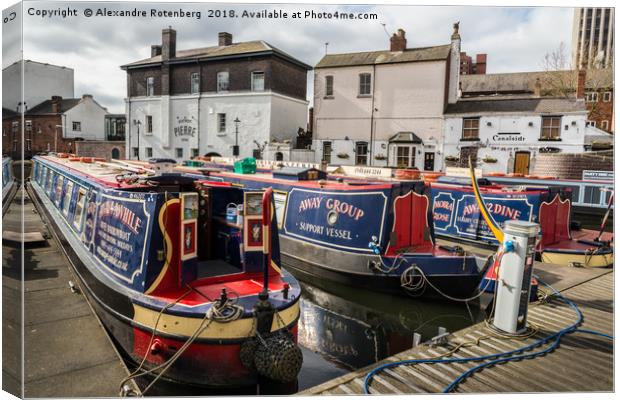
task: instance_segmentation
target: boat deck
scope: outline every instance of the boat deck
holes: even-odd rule
[[[24,234],[39,233],[46,239],[26,244],[24,252],[23,282],[21,274],[21,245],[9,239],[3,242],[3,389],[20,397],[115,397],[119,395],[118,383],[129,373],[102,326],[85,298],[79,290],[78,281],[71,273],[69,263],[56,240],[52,238],[41,218],[34,210],[34,205],[26,195],[24,202]],[[14,199],[4,219],[3,229],[8,232],[20,232],[21,189]],[[22,349],[24,353],[24,374],[22,383],[21,358]],[[21,347],[21,327],[23,321],[24,348]],[[75,294],[70,288],[69,281],[73,282],[77,290]],[[24,311],[22,321],[22,290]],[[133,389],[140,393],[134,384]]]
[[[499,364],[478,371],[460,383],[454,391],[459,393],[558,392],[577,391],[581,392],[600,391],[609,392],[614,390],[613,373],[613,341],[603,337],[580,333],[572,333],[563,337],[559,348],[543,356]],[[491,332],[483,322],[450,335],[448,344],[434,346],[426,343],[372,365],[301,392],[300,395],[335,395],[364,393],[364,380],[368,372],[382,364],[401,360],[433,358],[453,349],[459,343],[480,340],[479,345],[462,346],[451,357],[466,358],[484,356],[517,349],[570,325],[576,320],[575,311],[559,299],[555,299],[541,304],[531,304],[528,314],[528,323],[538,326],[538,333],[531,338],[518,340],[487,337]],[[598,331],[613,336],[613,271],[609,269],[580,269],[547,264],[537,264],[535,271],[543,280],[553,286],[578,306],[584,316],[584,321],[580,328]],[[477,363],[464,363],[403,365],[390,369],[386,369],[374,376],[369,389],[372,394],[405,394],[442,392],[452,381]],[[547,348],[548,344],[534,349],[530,353]]]

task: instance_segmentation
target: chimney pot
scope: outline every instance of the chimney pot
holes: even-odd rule
[[[227,32],[219,32],[218,35],[218,45],[221,46],[227,46],[232,45],[232,34],[231,34]]]
[[[584,69],[580,69],[578,73],[576,96],[577,99],[583,99],[585,94],[586,72]]]
[[[395,32],[390,39],[390,51],[395,52],[400,51],[404,51],[406,48],[407,43],[406,36],[405,37],[406,33],[403,29],[398,29],[396,34]]]
[[[162,39],[161,54],[163,60],[168,60],[176,56],[176,31],[170,27],[162,30]]]
[[[82,96],[82,100],[83,99],[89,98],[91,99],[94,97],[90,94],[83,94]]]

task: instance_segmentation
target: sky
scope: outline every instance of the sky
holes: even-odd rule
[[[470,55],[487,53],[487,73],[534,71],[543,69],[544,55],[555,50],[563,43],[570,50],[573,9],[554,7],[522,8],[518,7],[460,6],[319,5],[303,4],[286,5],[195,3],[42,2],[28,1],[23,3],[23,58],[35,61],[65,66],[75,69],[75,98],[87,92],[112,113],[123,113],[126,93],[126,74],[119,65],[150,57],[150,45],[161,43],[161,30],[169,26],[177,30],[177,50],[217,45],[217,32],[226,31],[232,33],[234,42],[264,40],[311,66],[315,65],[325,53],[326,41],[328,54],[389,49],[389,35],[400,28],[406,30],[407,48],[449,44],[453,22],[460,21],[461,47]],[[19,13],[13,22],[3,24],[3,68],[20,58]],[[238,14],[244,11],[281,10],[290,14],[288,19],[208,18],[209,10],[234,11]],[[295,11],[377,13],[375,20],[344,20],[317,18],[291,19]],[[83,14],[87,8],[94,11],[105,8],[109,11],[137,9],[147,11],[148,17],[96,16],[87,17]],[[161,11],[201,12],[201,18],[150,17],[152,8]],[[43,11],[55,12],[76,9],[77,16],[42,16]],[[312,98],[312,74],[308,76],[308,99]],[[7,18],[8,9],[2,15]]]

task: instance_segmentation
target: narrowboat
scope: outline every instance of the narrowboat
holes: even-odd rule
[[[562,186],[537,184],[523,185],[508,185],[491,182],[488,178],[479,178],[477,182],[487,209],[495,221],[501,225],[508,220],[522,220],[540,223],[541,235],[537,245],[537,253],[541,260],[548,263],[589,267],[605,267],[613,264],[613,250],[611,234],[580,228],[574,225],[571,230],[571,208],[572,188]],[[435,233],[439,236],[451,239],[472,241],[497,247],[498,243],[481,214],[469,179],[453,176],[442,176],[431,184],[431,194],[433,201],[433,222]]]
[[[273,187],[277,222],[279,230],[283,265],[290,269],[357,287],[391,293],[438,297],[469,297],[476,289],[487,261],[465,253],[459,248],[437,246],[434,242],[431,208],[427,191],[423,181],[336,179],[317,169],[287,167],[248,174],[231,172],[227,169],[216,171],[212,168],[183,166],[175,169],[185,174],[198,177],[206,175],[212,180],[218,179],[251,190]]]
[[[3,157],[2,162],[2,205],[3,215],[5,214],[12,199],[17,189],[14,178],[12,168],[12,160],[8,157]]]
[[[302,356],[296,343],[299,308],[300,286],[294,277],[281,268],[279,236],[273,213],[272,190],[248,190],[226,183],[194,178],[171,172],[173,160],[154,160],[145,168],[121,168],[118,164],[60,154],[59,156],[36,156],[29,189],[70,258],[83,290],[106,328],[136,371],[132,376],[143,375],[180,384],[212,388],[253,385],[263,376],[276,381],[293,382],[301,368]],[[227,216],[227,207],[233,203],[244,210],[243,218]]]

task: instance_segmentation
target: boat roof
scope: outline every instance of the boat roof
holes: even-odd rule
[[[134,183],[118,182],[116,178],[118,175],[131,174],[146,178],[154,175],[154,171],[147,167],[148,163],[144,166],[136,166],[120,160],[113,160],[109,162],[102,159],[94,159],[90,157],[72,157],[74,156],[61,157],[53,155],[36,156],[36,157],[63,168],[86,179],[105,187],[117,189],[124,189],[140,187],[148,187],[143,184]]]

